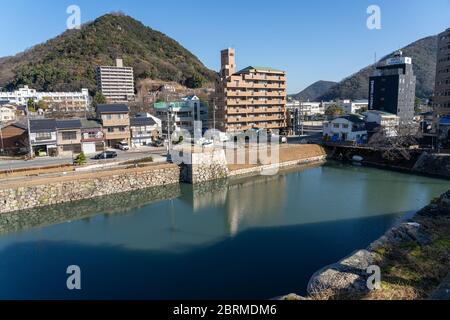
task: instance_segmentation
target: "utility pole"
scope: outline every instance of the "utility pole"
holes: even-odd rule
[[[29,153],[29,158],[32,159],[33,159],[33,150],[31,140],[31,131],[30,124],[29,111],[28,102],[26,105],[26,115],[27,119],[28,135]]]
[[[216,97],[214,97],[213,102],[213,128],[215,132],[216,126],[216,121],[215,117],[216,111]]]
[[[2,125],[0,125],[0,137],[1,145],[0,152],[3,153],[4,149],[3,137],[2,132]]]

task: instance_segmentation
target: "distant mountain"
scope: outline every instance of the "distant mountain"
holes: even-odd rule
[[[290,96],[296,100],[303,101],[316,101],[319,97],[323,95],[330,90],[333,86],[337,85],[337,83],[336,82],[326,81],[321,80],[314,83],[299,93],[297,94],[292,95]]]
[[[430,36],[417,41],[401,49],[404,55],[413,58],[413,66],[414,72],[417,77],[416,96],[422,98],[428,98],[433,94],[436,68],[437,52],[437,36]],[[329,100],[349,98],[352,99],[367,99],[369,88],[369,78],[372,74],[374,70],[374,65],[371,65],[343,80],[320,96],[317,100]],[[384,57],[379,61],[381,62],[393,56],[394,52]]]
[[[123,58],[125,65],[133,67],[136,79],[155,79],[167,81],[173,81],[193,88],[201,86],[208,82],[214,81],[216,73],[208,69],[191,53],[174,40],[159,32],[145,26],[140,22],[128,16],[121,14],[108,14],[82,26],[81,30],[68,30],[59,36],[13,57],[0,58],[0,87],[11,89],[27,84],[38,90],[52,91],[61,90],[65,91],[78,90],[83,87],[96,91],[95,69],[96,65],[114,65],[117,57]]]

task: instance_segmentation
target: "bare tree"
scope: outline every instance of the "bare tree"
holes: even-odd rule
[[[381,151],[383,158],[390,161],[405,160],[410,160],[412,156],[412,148],[417,145],[419,140],[422,136],[421,132],[416,124],[405,124],[399,126],[396,131],[396,135],[392,136],[388,136],[385,130],[381,127],[373,134],[368,143],[368,146],[380,151]]]

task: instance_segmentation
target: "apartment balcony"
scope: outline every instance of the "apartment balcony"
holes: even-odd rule
[[[244,77],[245,80],[249,80],[268,81],[275,81],[280,82],[278,81],[284,82],[286,81],[286,77],[281,75],[265,75],[248,74],[244,75]]]
[[[105,140],[128,140],[130,137],[130,133],[128,129],[127,131],[123,132],[105,132]]]
[[[129,126],[130,124],[129,118],[121,119],[109,119],[102,118],[102,122],[104,127],[124,126]]]

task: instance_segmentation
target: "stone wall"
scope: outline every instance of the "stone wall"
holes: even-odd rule
[[[415,172],[437,176],[446,177],[450,177],[450,155],[430,154],[424,152],[419,158],[414,166],[412,170]]]
[[[169,185],[179,183],[180,172],[178,166],[174,165],[165,165],[146,168],[135,168],[124,170],[111,171],[94,174],[69,177],[59,177],[55,179],[42,179],[26,185],[0,189],[0,213],[3,213],[34,208],[98,197],[125,192],[144,189],[152,187]]]
[[[216,150],[209,150],[205,152],[194,152],[190,154],[190,163],[181,165],[181,180],[188,183],[197,184],[209,181],[223,179],[227,178],[229,173],[225,151],[221,149]]]

